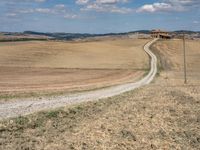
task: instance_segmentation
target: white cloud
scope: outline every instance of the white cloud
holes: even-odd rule
[[[137,12],[155,12],[160,11],[158,12],[167,11],[185,11],[195,7],[198,8],[200,7],[200,0],[162,0],[162,2],[159,2],[151,4],[146,4],[142,6],[139,8],[138,8]]]
[[[18,15],[15,13],[7,13],[6,16],[9,17],[16,17]]]
[[[64,18],[67,19],[74,19],[78,18],[78,15],[74,14],[68,14],[64,15]]]
[[[80,1],[84,2],[80,4],[84,5],[84,7],[80,9],[83,11],[89,11],[106,12],[115,13],[119,13],[123,14],[132,12],[134,11],[130,8],[128,8],[116,5],[119,3],[125,3],[129,1],[130,0],[98,0],[92,1],[78,0],[80,3]]]
[[[77,0],[76,3],[80,5],[83,5],[88,3],[90,1],[88,0]]]
[[[55,8],[62,9],[66,8],[65,7],[65,5],[63,4],[59,4],[55,5]]]
[[[17,16],[19,13],[19,17],[21,14],[26,14],[37,13],[49,15],[55,15],[63,17],[66,19],[74,19],[79,18],[77,14],[73,13],[71,10],[67,9],[67,7],[63,4],[56,4],[55,6],[48,8],[43,8],[27,9],[22,9],[13,11],[13,13],[7,14],[7,16],[12,17],[16,16],[15,15]]]
[[[16,12],[24,14],[32,13],[35,11],[32,9],[21,9]]]
[[[192,22],[195,24],[199,24],[200,22],[196,20]]]
[[[103,4],[112,4],[121,3],[119,2],[123,3],[128,2],[128,0],[96,0],[96,3]]]
[[[35,12],[44,13],[52,13],[52,10],[48,8],[37,8],[36,7]]]
[[[189,5],[200,4],[200,1],[198,0],[163,0],[164,2],[174,4],[185,5]]]
[[[49,8],[42,8],[28,9],[24,9],[16,10],[17,13],[27,14],[30,13],[37,13],[52,14],[62,14],[67,12],[67,11],[64,4],[58,4],[53,7]]]
[[[127,2],[130,0],[94,0],[96,1],[88,0],[76,0],[76,3],[82,5],[89,4],[87,3],[92,2],[100,4],[115,4],[120,2],[121,3]]]
[[[148,4],[144,5],[137,10],[137,12],[149,12],[164,11],[168,11],[172,9],[172,6],[170,4],[164,3],[156,3],[152,4]]]
[[[49,1],[47,0],[0,0],[0,3],[6,4],[7,6],[7,4],[10,5],[26,4],[31,3],[43,3]]]
[[[36,2],[45,2],[47,0],[33,0]]]
[[[102,12],[108,12],[115,13],[119,13],[123,14],[132,12],[132,9],[123,7],[118,7],[115,5],[99,5],[95,3],[93,4],[88,5],[84,8],[80,10],[88,11],[95,10],[93,11]]]

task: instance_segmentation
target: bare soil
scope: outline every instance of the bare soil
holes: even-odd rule
[[[116,38],[118,39],[111,39],[95,41],[61,42],[44,41],[18,42],[12,42],[0,43],[0,98],[12,97],[8,95],[30,95],[25,93],[36,93],[67,92],[81,91],[88,90],[130,82],[137,80],[142,77],[145,72],[148,71],[148,57],[143,50],[143,45],[149,40],[135,39],[127,39],[129,38],[122,39]]]
[[[69,69],[59,68],[55,69],[47,68],[31,68],[9,67],[0,67],[0,75],[1,79],[0,86],[0,93],[15,92],[31,92],[43,91],[44,89],[50,91],[62,91],[66,90],[69,92],[75,90],[84,90],[103,87],[130,82],[137,80],[144,74],[144,70],[139,70],[117,69]]]

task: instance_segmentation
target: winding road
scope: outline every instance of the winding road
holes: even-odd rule
[[[151,52],[149,47],[155,42],[158,40],[154,39],[146,44],[144,47],[145,52],[151,57],[151,68],[148,74],[142,79],[141,80],[134,83],[129,83],[121,85],[114,86],[107,88],[92,91],[79,93],[77,94],[73,94],[61,96],[57,96],[49,98],[45,98],[39,99],[33,98],[17,100],[13,102],[1,102],[0,105],[0,120],[12,117],[22,116],[25,115],[39,111],[49,109],[51,109],[64,106],[68,104],[80,103],[80,102],[96,100],[111,97],[138,88],[148,84],[153,80],[157,72],[157,59],[155,55]]]

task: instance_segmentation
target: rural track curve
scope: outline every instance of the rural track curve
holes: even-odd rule
[[[149,47],[158,39],[154,39],[146,44],[144,47],[145,52],[151,57],[151,64],[150,62],[151,67],[149,73],[142,79],[136,82],[132,83],[128,83],[107,88],[91,91],[73,94],[68,95],[58,96],[47,98],[43,98],[39,100],[35,98],[29,98],[17,100],[13,102],[1,102],[0,105],[0,120],[12,117],[22,116],[25,115],[39,111],[44,110],[51,109],[64,106],[68,104],[72,104],[87,101],[96,100],[110,97],[121,94],[128,91],[141,87],[150,83],[154,78],[157,72],[157,59],[155,55],[151,52]]]

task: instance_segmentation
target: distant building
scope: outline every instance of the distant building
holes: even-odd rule
[[[171,38],[171,35],[170,37],[169,32],[160,30],[152,30],[151,33],[151,37],[156,38],[169,39]]]

